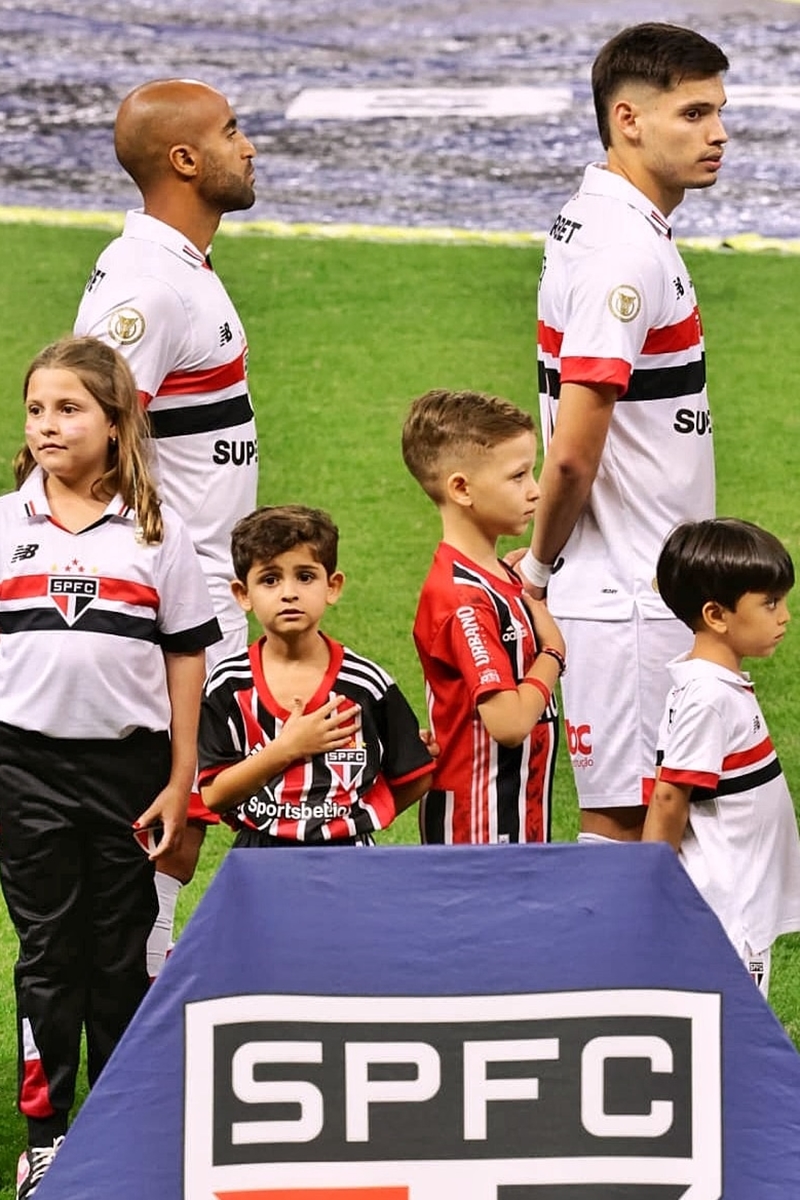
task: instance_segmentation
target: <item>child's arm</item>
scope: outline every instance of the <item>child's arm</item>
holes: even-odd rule
[[[262,748],[241,761],[226,767],[200,786],[204,804],[213,811],[224,812],[255,795],[270,779],[282,773],[294,762],[320,753],[344,748],[357,730],[354,718],[358,710],[357,704],[337,712],[337,706],[346,698],[335,696],[323,706],[307,714],[303,714],[303,702],[299,698],[294,701],[293,710],[277,737]]]
[[[651,795],[642,834],[642,841],[664,841],[669,843],[676,852],[679,850],[689,818],[691,786],[669,783],[658,779]]]
[[[186,822],[186,812],[195,774],[197,754],[197,734],[201,694],[205,675],[205,651],[201,649],[192,653],[164,652],[167,689],[171,707],[170,741],[171,745],[171,768],[168,782],[146,811],[140,815],[137,823],[143,826],[160,821],[163,825],[163,835],[158,847],[150,856],[154,860],[168,851],[178,849]]]
[[[544,711],[561,671],[559,660],[550,654],[540,653],[531,668],[517,687],[493,693],[478,703],[478,712],[490,736],[502,745],[511,748],[519,745],[527,738]],[[542,600],[534,600],[526,596],[525,601],[531,615],[538,642],[543,647],[551,648],[564,658],[565,644],[558,626]]]
[[[395,805],[395,814],[398,815],[414,804],[430,789],[434,775],[430,772],[405,784],[390,785]]]

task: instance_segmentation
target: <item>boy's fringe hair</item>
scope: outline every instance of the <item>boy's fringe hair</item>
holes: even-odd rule
[[[309,545],[316,559],[324,568],[329,577],[336,571],[339,531],[329,514],[323,510],[295,504],[278,506],[261,506],[237,522],[232,531],[231,542],[232,561],[236,578],[243,583],[247,582],[248,573],[255,563],[267,564],[280,555],[299,545]]]
[[[92,493],[98,499],[110,501],[117,493],[136,514],[137,537],[148,545],[163,541],[164,528],[159,499],[148,467],[146,441],[148,427],[146,415],[141,404],[133,375],[124,357],[108,345],[93,337],[66,337],[47,346],[39,352],[28,368],[23,385],[23,400],[26,396],[31,377],[38,369],[61,369],[73,372],[116,427],[117,441],[109,441],[106,469],[92,485]],[[14,456],[13,465],[16,486],[20,487],[36,465],[30,450],[25,446]]]
[[[424,490],[437,505],[444,500],[443,471],[453,469],[457,459],[490,450],[499,443],[535,429],[532,417],[506,399],[478,392],[434,389],[413,400],[402,430],[402,452],[405,464]]]

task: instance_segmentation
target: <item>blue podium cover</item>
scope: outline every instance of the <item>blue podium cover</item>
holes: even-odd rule
[[[80,1114],[37,1193],[37,1200],[482,1200],[785,1200],[800,1195],[800,1059],[709,910],[666,845],[611,846],[393,847],[231,851]]]

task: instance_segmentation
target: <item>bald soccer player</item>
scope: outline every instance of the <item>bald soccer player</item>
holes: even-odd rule
[[[150,420],[154,466],[162,498],[180,514],[189,530],[207,580],[224,638],[212,649],[207,666],[247,645],[245,616],[231,595],[230,531],[237,520],[256,507],[258,450],[254,417],[246,376],[247,340],[236,310],[210,262],[209,246],[224,213],[248,209],[254,204],[254,146],[241,131],[228,100],[215,89],[197,81],[170,79],[144,83],[121,102],[114,130],[116,155],[141,192],[143,207],[127,213],[123,233],[103,251],[90,274],[75,322],[75,333],[97,335],[127,356]],[[190,806],[186,831],[180,849],[159,859],[156,883],[161,907],[148,950],[149,974],[157,975],[171,941],[176,901],[180,887],[193,877],[207,822],[216,821],[196,796]]]

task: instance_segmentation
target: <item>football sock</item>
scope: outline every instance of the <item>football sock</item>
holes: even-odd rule
[[[173,929],[177,899],[181,886],[180,880],[157,870],[155,876],[155,885],[159,903],[159,910],[147,942],[147,967],[150,978],[155,979],[161,971],[172,944]]]

